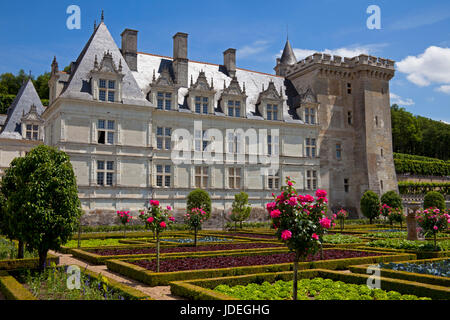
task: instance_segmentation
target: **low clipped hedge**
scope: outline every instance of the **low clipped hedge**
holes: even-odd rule
[[[242,285],[247,285],[251,283],[262,283],[265,281],[272,283],[279,280],[290,281],[293,279],[293,272],[289,271],[288,272],[264,273],[240,276],[223,277],[219,278],[180,281],[170,282],[171,294],[193,300],[237,300],[235,298],[213,291],[215,287],[222,284],[231,286]],[[381,289],[387,291],[396,291],[403,294],[411,294],[420,297],[429,297],[433,299],[450,299],[450,289],[431,285],[396,279],[392,279],[381,277],[380,279]],[[298,279],[307,278],[314,278],[318,277],[355,284],[366,284],[371,275],[355,274],[348,274],[330,270],[318,269],[300,270],[298,273]]]
[[[439,183],[435,182],[425,182],[403,181],[399,181],[398,184],[400,194],[420,195],[425,194],[430,191],[436,191],[444,195],[450,195],[450,182],[443,182]]]
[[[399,271],[387,269],[380,268],[380,274],[382,277],[399,279],[404,280],[411,281],[445,287],[450,289],[450,278],[425,274],[415,273],[404,271]],[[448,258],[438,258],[436,259],[408,260],[409,261],[398,261],[395,263],[414,263],[421,264],[431,262],[435,262],[442,261]],[[372,265],[364,264],[366,265],[361,265],[349,266],[349,270],[354,273],[366,274],[367,268]]]
[[[149,260],[148,259],[135,259],[121,260],[115,259],[105,261],[107,268],[112,271],[145,283],[151,286],[167,285],[172,281],[221,277],[243,275],[257,273],[293,271],[293,263],[288,263],[227,268],[207,269],[193,270],[174,272],[163,272],[157,273],[133,264],[128,261]],[[379,252],[380,256],[361,257],[342,259],[304,262],[299,263],[299,270],[320,268],[338,270],[347,270],[349,265],[355,265],[369,263],[389,262],[394,261],[416,259],[416,256],[412,254],[395,254],[383,252]],[[173,256],[169,257],[162,257],[162,259],[169,258],[184,258],[185,256]],[[217,256],[225,254],[207,255],[210,256]],[[253,254],[258,254],[258,252],[254,252]]]
[[[395,167],[397,173],[401,174],[408,173],[416,175],[437,176],[450,176],[450,162],[428,161],[419,160],[403,159],[394,159],[394,163]]]
[[[37,300],[32,294],[29,290],[28,290],[21,284],[12,276],[7,273],[9,272],[4,271],[0,271],[0,292],[4,295],[6,300]]]
[[[0,260],[0,270],[7,270],[28,269],[37,269],[39,266],[39,258],[26,258],[24,259],[12,259]],[[53,261],[55,264],[59,264],[59,257],[55,256],[51,254],[47,254],[47,265],[50,265]]]
[[[428,259],[439,258],[448,257],[450,253],[450,251],[432,251],[410,250],[398,249],[386,248],[378,247],[360,246],[362,247],[357,247],[356,249],[368,251],[379,251],[381,250],[385,252],[400,253],[409,253],[414,254],[416,255],[418,259]]]

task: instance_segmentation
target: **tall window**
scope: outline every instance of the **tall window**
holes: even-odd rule
[[[340,160],[342,156],[342,145],[339,143],[337,143],[336,146],[336,159]]]
[[[275,174],[268,175],[267,182],[268,182],[267,185],[268,189],[273,189],[271,190],[278,189],[279,189],[280,185],[279,184],[279,172],[278,172]]]
[[[241,187],[241,168],[229,168],[228,170],[229,188],[234,189],[240,189]]]
[[[157,149],[160,150],[171,150],[171,138],[172,130],[171,128],[157,127],[156,135]]]
[[[100,160],[98,161],[97,162],[97,185],[102,186],[112,186],[113,184],[114,172],[114,161],[106,161]]]
[[[106,144],[110,145],[114,144],[115,125],[115,121],[113,120],[98,120],[98,136],[97,134],[99,144]]]
[[[267,107],[267,120],[278,120],[278,106],[276,105],[268,104]]]
[[[351,83],[347,83],[347,94],[351,94],[352,92],[352,87]]]
[[[195,169],[195,187],[198,188],[207,188],[208,186],[208,167],[204,166],[196,166]]]
[[[242,143],[241,138],[242,140],[241,134],[240,134],[236,132],[228,132],[227,135],[227,152],[231,154],[242,153]]]
[[[241,115],[241,102],[239,101],[228,100],[228,116],[233,117],[240,117]]]
[[[171,110],[172,106],[172,93],[162,92],[158,92],[157,95],[157,109],[163,110],[163,109],[167,110]]]
[[[210,113],[208,111],[209,99],[208,97],[204,97],[196,96],[195,99],[195,113],[202,114],[206,114]]]
[[[114,102],[115,100],[116,86],[116,81],[112,80],[99,79],[99,85],[98,83],[99,89],[99,100],[102,101]]]
[[[267,138],[267,145],[268,155],[278,155],[279,153],[279,138],[278,136],[268,135]]]
[[[39,126],[37,125],[27,124],[26,127],[26,139],[31,140],[39,140]]]
[[[313,158],[317,157],[316,156],[316,147],[317,149],[316,143],[316,139],[314,138],[306,138],[306,144],[305,148],[306,152],[306,157]]]
[[[344,180],[344,190],[347,194],[349,191],[349,180],[350,179],[346,178]]]
[[[307,190],[316,190],[317,188],[317,171],[313,170],[307,170],[306,175],[306,186]]]
[[[169,165],[157,165],[156,168],[156,183],[157,187],[171,187],[171,166]]]
[[[353,116],[352,111],[348,111],[347,118],[349,126],[350,125],[354,124],[353,123]]]
[[[305,123],[308,124],[316,124],[316,112],[314,108],[305,108]]]
[[[208,145],[209,140],[208,139],[206,136],[206,130],[201,130],[203,131],[197,130],[196,130],[194,134],[194,145],[195,151],[205,151]]]

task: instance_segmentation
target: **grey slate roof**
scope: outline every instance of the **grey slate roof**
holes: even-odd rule
[[[112,54],[114,63],[118,66],[121,60],[122,68],[122,72],[124,76],[122,84],[122,99],[124,104],[131,104],[136,105],[151,106],[151,103],[147,100],[137,84],[135,79],[132,74],[120,51],[103,21],[97,27],[75,63],[75,67],[68,80],[68,83],[60,97],[81,99],[86,100],[93,101],[91,90],[90,73],[94,67],[95,55],[100,62],[107,50]]]
[[[0,117],[0,126],[3,126],[5,124],[7,117],[7,115],[5,115],[1,114]]]
[[[4,128],[0,134],[0,137],[5,138],[22,139],[21,124],[21,120],[22,116],[30,111],[32,105],[35,105],[37,111],[40,116],[44,110],[45,110],[39,97],[31,80],[30,79],[24,83],[20,89],[16,97],[11,105],[8,109]]]
[[[288,39],[287,41],[284,48],[280,61],[281,64],[292,65],[297,63],[297,60],[294,52]]]

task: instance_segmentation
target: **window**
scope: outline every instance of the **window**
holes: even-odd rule
[[[169,165],[157,165],[156,168],[156,183],[157,187],[171,187],[171,166]]]
[[[375,126],[378,127],[378,116],[375,116]]]
[[[381,180],[380,183],[381,191],[383,191],[384,187],[383,180]]]
[[[171,128],[157,127],[156,135],[157,149],[160,150],[171,150],[171,138],[172,130]]]
[[[115,100],[116,86],[115,80],[111,80],[99,79],[99,100],[102,101],[106,101],[108,98],[107,102],[114,102]]]
[[[278,155],[279,153],[279,137],[277,136],[268,135],[267,140],[267,147],[268,155]]]
[[[241,102],[239,101],[228,100],[228,116],[233,117],[240,117],[241,115]]]
[[[314,138],[306,138],[306,143],[305,141],[306,146],[305,147],[306,153],[306,157],[313,158],[317,157],[316,156],[316,139]]]
[[[276,105],[268,104],[267,107],[267,120],[278,120],[278,106]]]
[[[346,178],[344,180],[344,190],[347,194],[349,191],[349,180],[350,179]]]
[[[98,120],[98,133],[97,131],[98,137],[97,136],[99,145],[100,144],[104,144],[113,145],[114,143],[115,124],[115,120]]]
[[[380,152],[382,158],[384,158],[384,151],[382,148]]]
[[[348,94],[352,94],[352,87],[351,83],[347,83],[347,92]]]
[[[348,124],[351,125],[353,124],[353,116],[352,111],[348,111],[347,116]]]
[[[112,186],[113,184],[114,172],[114,161],[105,161],[101,160],[97,161],[97,185],[102,186]],[[106,166],[105,168],[105,164],[106,162]]]
[[[232,189],[240,189],[241,187],[241,168],[229,168],[228,170],[229,188]]]
[[[317,188],[317,171],[313,170],[307,170],[306,181],[307,185],[306,186],[307,190],[316,190]]]
[[[242,153],[242,144],[241,140],[242,138],[240,133],[234,132],[228,132],[227,135],[227,143],[228,149],[227,147],[227,152],[231,154]]]
[[[342,152],[342,147],[340,143],[339,143],[337,144],[336,145],[336,159],[341,160]]]
[[[196,166],[195,169],[195,187],[198,188],[207,188],[208,186],[208,167],[198,166]]]
[[[31,140],[39,140],[39,127],[38,125],[28,124],[26,126],[26,139]]]
[[[316,116],[315,109],[313,108],[305,108],[305,123],[308,124],[316,124]]]
[[[277,174],[268,175],[268,181],[267,179],[268,185],[267,183],[268,188],[273,190],[275,189],[279,189],[279,172],[275,173]]]
[[[196,130],[194,136],[194,145],[195,151],[205,151],[208,145],[209,139],[208,141],[208,137],[206,137],[206,130],[199,131],[201,130]]]
[[[195,113],[202,114],[200,113],[207,114],[208,114],[209,99],[208,97],[204,97],[196,96],[195,101]]]
[[[163,110],[163,109],[167,110],[171,110],[172,106],[172,93],[162,92],[158,92],[157,95],[157,109]]]

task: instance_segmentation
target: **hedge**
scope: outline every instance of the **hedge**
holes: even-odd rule
[[[422,182],[402,181],[398,183],[398,185],[400,194],[416,195],[420,195],[425,194],[431,191],[437,191],[445,196],[450,194],[450,182],[442,183]]]
[[[393,157],[394,159],[407,160],[413,160],[422,161],[433,162],[450,163],[450,160],[445,161],[445,160],[423,156],[414,155],[398,153],[393,153]]]
[[[131,278],[145,283],[151,286],[162,286],[167,285],[172,281],[232,276],[257,273],[289,271],[293,271],[293,263],[287,263],[268,265],[249,266],[228,268],[207,269],[172,272],[164,272],[156,273],[128,262],[131,261],[146,260],[150,259],[140,259],[118,260],[113,259],[105,262],[108,269]],[[380,256],[361,257],[342,259],[304,262],[299,263],[299,270],[306,269],[325,268],[323,269],[347,270],[349,265],[355,265],[369,263],[389,262],[393,261],[417,259],[414,254],[395,254],[383,252],[379,252]],[[186,258],[183,256],[178,257],[173,256],[171,257],[162,257],[162,259],[167,258]]]
[[[292,280],[293,276],[293,272],[268,273],[263,273],[241,276],[235,276],[218,278],[170,282],[171,294],[189,299],[200,300],[237,300],[235,298],[212,291],[217,286],[223,284],[231,286],[242,285],[246,285],[250,283],[261,283],[265,281],[272,283],[279,280],[288,281]],[[429,297],[433,299],[450,299],[450,289],[442,287],[402,280],[380,277],[380,281],[381,289],[387,291],[396,291],[403,294],[411,294],[420,297]],[[334,281],[341,281],[346,283],[361,284],[366,284],[370,275],[356,274],[348,274],[330,270],[316,269],[311,270],[302,270],[298,272],[298,279],[320,277],[330,279]]]
[[[0,271],[0,292],[4,295],[6,300],[37,300],[37,298],[32,295],[32,293],[16,280],[13,276],[9,275],[6,271]]]
[[[398,159],[394,159],[394,163],[395,167],[397,173],[401,174],[406,173],[418,175],[441,176],[450,176],[450,163],[444,162],[436,162],[416,160]]]
[[[39,259],[37,258],[28,258],[24,259],[12,259],[0,260],[0,270],[8,270],[29,269],[37,269],[39,266]],[[47,254],[47,265],[50,265],[53,261],[55,264],[59,264],[59,257],[55,256],[51,254]]]
[[[409,253],[417,255],[418,260],[419,259],[429,259],[446,257],[450,255],[450,251],[430,251],[412,250],[394,249],[390,248],[378,247],[360,246],[362,247],[356,247],[356,249],[367,251],[379,251],[397,253]]]
[[[380,275],[387,278],[392,278],[405,280],[428,284],[450,288],[450,278],[440,276],[436,276],[425,274],[415,273],[404,271],[399,271],[380,268]],[[438,258],[436,259],[427,259],[417,260],[399,261],[395,263],[415,263],[420,264],[445,260],[448,258]],[[365,274],[367,270],[370,265],[366,264],[367,265],[361,265],[349,266],[349,270],[354,273],[358,273]]]

